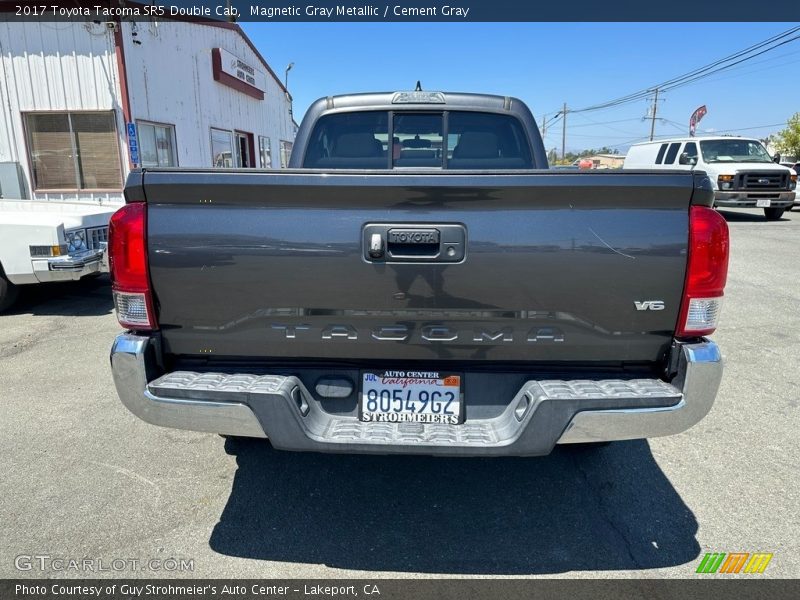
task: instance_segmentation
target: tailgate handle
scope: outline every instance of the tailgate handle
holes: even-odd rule
[[[382,236],[378,233],[374,233],[370,236],[370,240],[368,253],[370,258],[377,259],[382,258],[384,253],[384,246]]]
[[[366,223],[362,230],[362,255],[365,260],[376,263],[398,263],[421,262],[432,263],[438,262],[451,263],[463,262],[466,254],[466,227],[459,223],[433,223],[429,224],[401,223]]]
[[[395,228],[387,230],[387,251],[390,257],[437,257],[440,251],[440,231],[434,228]]]

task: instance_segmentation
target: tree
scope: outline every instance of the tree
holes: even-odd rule
[[[793,157],[797,160],[800,160],[800,113],[795,113],[788,121],[785,129],[778,133],[775,142],[776,147],[780,152]]]

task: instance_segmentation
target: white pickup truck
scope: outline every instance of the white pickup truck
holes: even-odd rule
[[[76,280],[95,273],[107,271],[106,250],[109,218],[118,207],[111,205],[100,206],[86,203],[53,201],[22,200],[0,200],[0,311],[8,309],[17,298],[18,286],[55,281]]]

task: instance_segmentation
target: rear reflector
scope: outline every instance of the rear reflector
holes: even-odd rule
[[[118,319],[120,323],[128,327],[139,329],[152,329],[153,325],[150,316],[150,312],[148,308],[148,299],[145,293],[132,293],[117,291],[113,291],[114,301]]]
[[[693,337],[711,334],[717,327],[727,276],[729,253],[729,236],[727,224],[723,217],[711,208],[696,206],[690,207],[689,242],[686,283],[676,333],[677,337]]]
[[[120,208],[111,218],[109,228],[109,261],[113,292],[118,321],[123,326],[138,330],[153,330],[157,328],[150,286],[146,244],[146,205],[142,203],[131,203]]]
[[[704,335],[709,334],[716,329],[721,308],[723,297],[715,298],[690,298],[684,328],[684,334]]]

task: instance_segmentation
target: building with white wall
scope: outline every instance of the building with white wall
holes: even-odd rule
[[[11,189],[17,172],[22,196],[37,199],[121,203],[124,180],[131,168],[166,166],[279,168],[286,165],[295,131],[291,113],[291,98],[277,76],[238,25],[221,22],[202,23],[168,19],[156,21],[86,22],[0,21],[0,185]],[[15,195],[13,191],[0,189],[5,198]]]

